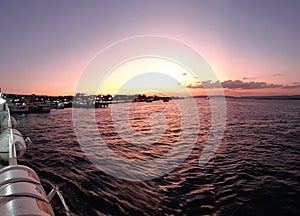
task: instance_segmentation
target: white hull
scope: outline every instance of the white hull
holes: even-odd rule
[[[36,173],[31,169],[25,166],[19,165],[17,163],[17,159],[26,151],[26,145],[22,135],[18,130],[14,129],[16,125],[16,121],[11,118],[9,109],[5,100],[2,98],[0,92],[0,165],[5,166],[0,169],[0,215],[17,215],[21,216],[30,215],[54,216],[53,210],[50,204],[50,200],[46,194]]]
[[[4,163],[8,162],[9,154],[9,152],[0,152],[0,163]]]

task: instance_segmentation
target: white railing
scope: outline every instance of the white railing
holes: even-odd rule
[[[8,119],[9,136],[9,165],[17,165],[17,158],[16,149],[14,144],[14,140],[12,127],[11,120],[10,112],[9,108],[7,104],[4,105],[6,105],[5,109],[6,108],[8,116],[7,121]]]

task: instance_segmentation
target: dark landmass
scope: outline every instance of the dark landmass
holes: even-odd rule
[[[109,101],[120,102],[124,101],[128,102],[131,101],[136,102],[140,102],[152,100],[169,100],[184,99],[184,97],[175,97],[177,96],[164,97],[153,95],[155,96],[149,96],[139,94],[129,95],[117,95],[113,96],[108,94],[106,95],[92,95],[78,94],[74,96],[69,95],[65,96],[55,96],[39,95],[31,94],[33,95],[11,94],[3,94],[8,98],[14,99],[19,98],[26,99],[30,99],[34,98],[38,100],[51,101],[58,101],[72,103],[75,98],[75,100],[82,99],[93,99],[98,98],[103,101]],[[236,99],[244,99],[267,100],[300,100],[300,95],[279,95],[277,96],[243,96],[239,97],[233,96],[225,96],[225,98]],[[201,98],[206,99],[220,97],[224,96],[220,95],[209,96],[209,98],[205,95],[197,95],[192,98]]]
[[[76,108],[99,108],[108,107],[109,104],[119,103],[136,102],[151,102],[160,100],[164,102],[167,102],[171,100],[183,99],[183,97],[179,97],[157,96],[155,95],[151,96],[143,94],[127,95],[115,95],[113,96],[108,94],[106,95],[99,94],[97,95],[89,95],[82,93],[78,93],[74,96],[55,96],[39,95],[31,94],[33,95],[10,94],[3,94],[3,96],[7,101],[9,105],[12,112],[44,112],[45,109],[48,113],[51,109]]]
[[[247,99],[264,100],[300,100],[300,95],[280,95],[278,96],[244,96],[240,97],[230,96],[225,96],[225,98],[236,99]],[[198,96],[194,96],[194,98],[207,98],[207,96],[200,95]],[[214,96],[210,96],[210,98],[218,97],[222,97],[224,96],[216,95]]]
[[[265,100],[300,100],[300,95],[282,96],[284,95],[280,96],[253,96],[241,97],[239,98],[246,99],[250,99]]]

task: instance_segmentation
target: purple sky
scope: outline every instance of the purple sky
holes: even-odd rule
[[[178,1],[51,1],[0,1],[0,72],[1,76],[0,85],[4,92],[48,94],[72,94],[82,71],[85,66],[94,55],[105,47],[116,41],[129,37],[148,34],[152,34],[175,37],[191,45],[206,57],[207,61],[213,66],[221,82],[228,80],[238,80],[244,82],[265,82],[276,85],[289,86],[296,82],[300,82],[300,1],[295,0],[253,1],[244,0],[238,1],[229,0],[217,1],[185,0]],[[278,88],[278,94],[300,94],[300,88]]]

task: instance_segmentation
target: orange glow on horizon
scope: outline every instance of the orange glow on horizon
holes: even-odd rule
[[[175,95],[186,94],[187,89],[184,87],[195,80],[194,79],[190,72],[185,68],[173,62],[169,61],[165,59],[157,58],[152,58],[149,57],[145,58],[141,58],[132,60],[121,65],[112,71],[101,85],[98,91],[99,93],[122,94],[137,94],[145,92],[162,92],[165,94],[169,94]]]

